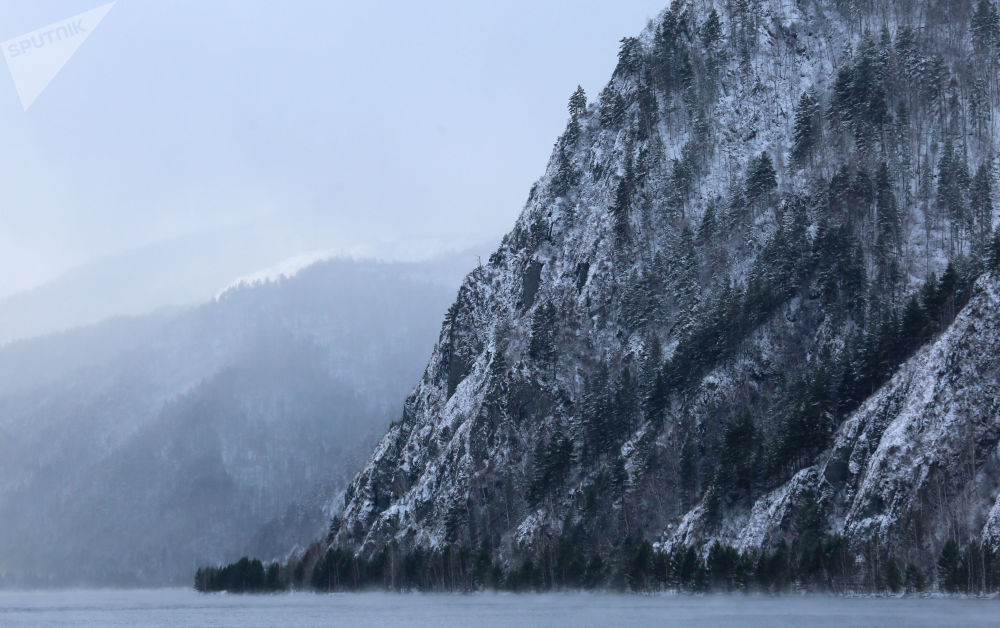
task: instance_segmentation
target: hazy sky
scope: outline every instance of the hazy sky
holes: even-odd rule
[[[384,2],[120,0],[29,110],[24,112],[5,66],[0,79],[0,296],[33,286],[87,260],[202,231],[263,234],[287,250],[338,249],[401,258],[445,248],[458,248],[500,235],[511,226],[566,120],[565,103],[578,82],[594,97],[604,85],[615,63],[618,40],[643,28],[667,0]],[[0,42],[105,3],[101,0],[23,1],[0,3]]]

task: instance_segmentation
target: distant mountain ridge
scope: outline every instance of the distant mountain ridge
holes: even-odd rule
[[[73,268],[45,283],[32,289],[0,297],[0,345],[92,325],[111,317],[140,316],[161,308],[186,307],[207,301],[241,280],[272,279],[291,274],[313,263],[328,259],[376,259],[376,255],[363,255],[357,252],[322,248],[314,242],[296,246],[295,242],[276,243],[271,233],[277,226],[256,226],[252,227],[214,230],[169,239],[94,260]],[[487,252],[495,243],[475,243],[463,251],[446,249],[425,259],[410,257],[416,265],[426,268],[436,264],[449,270],[433,276],[432,280],[458,284],[463,273],[476,264],[476,255]],[[464,256],[463,264],[459,269],[454,262]]]
[[[452,291],[453,278],[476,263],[464,254],[424,264],[329,260],[298,269],[294,276],[232,288],[208,304],[108,320],[97,325],[0,347],[0,582],[24,585],[161,585],[185,582],[190,571],[203,562],[229,560],[248,550],[277,558],[326,530],[331,498],[341,491],[417,374]]]

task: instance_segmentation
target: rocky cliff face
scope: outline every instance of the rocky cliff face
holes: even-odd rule
[[[491,259],[468,276],[446,318],[422,379],[350,488],[329,541],[369,556],[387,547],[483,549],[508,568],[567,538],[590,555],[609,553],[636,538],[659,541],[658,547],[706,546],[716,539],[756,549],[795,537],[797,525],[861,540],[875,533],[903,552],[935,554],[945,539],[995,534],[997,412],[995,366],[990,347],[997,312],[995,280],[982,277],[995,218],[991,199],[997,85],[980,79],[996,69],[996,31],[972,4],[915,2],[876,6],[828,2],[675,2],[637,38],[623,38],[617,70],[596,102],[571,101],[569,122],[516,224]]]
[[[868,399],[837,431],[829,448],[813,464],[797,472],[787,483],[757,500],[752,508],[708,532],[701,509],[690,512],[676,529],[664,535],[664,545],[703,545],[715,539],[745,550],[794,540],[806,523],[803,516],[819,507],[826,527],[856,539],[877,539],[894,547],[907,561],[918,563],[929,556],[934,558],[948,539],[997,541],[1000,488],[1000,364],[995,350],[1000,344],[1000,283],[992,274],[976,283],[974,296],[949,328],[905,363],[886,385]]]

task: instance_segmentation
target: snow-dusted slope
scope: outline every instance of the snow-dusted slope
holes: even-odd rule
[[[961,159],[990,174],[988,156],[996,154],[991,121],[961,136],[964,86],[976,84],[975,62],[994,67],[990,58],[971,55],[968,12],[946,14],[924,2],[866,8],[848,3],[773,0],[743,3],[676,1],[636,39],[624,39],[616,73],[598,99],[584,108],[571,104],[571,119],[521,216],[490,261],[468,276],[447,316],[423,377],[347,493],[331,544],[370,554],[388,546],[481,548],[509,568],[566,538],[591,555],[610,554],[635,537],[695,545],[723,537],[752,549],[770,541],[783,520],[814,499],[810,487],[832,487],[829,469],[814,466],[820,453],[855,433],[875,451],[874,424],[896,420],[891,408],[877,414],[878,396],[843,423],[913,348],[914,339],[931,337],[945,317],[937,298],[957,300],[982,267],[982,246],[995,218],[990,207],[961,223],[961,208],[973,205]],[[843,511],[831,526],[861,536],[902,515],[887,471],[910,457],[890,447],[880,456],[849,461],[833,492]],[[914,306],[930,319],[910,338],[900,320],[907,300],[952,260],[956,266]],[[812,148],[791,159],[799,127],[815,129]],[[965,472],[959,462],[942,460],[933,483]],[[989,415],[989,406],[953,407],[953,420]],[[819,99],[812,117],[799,115],[808,89]],[[991,91],[976,111],[997,111],[997,95]],[[989,300],[979,295],[970,311],[989,310]],[[874,469],[852,490],[848,477]],[[993,506],[993,493],[977,497]]]
[[[795,538],[798,516],[810,502],[823,508],[826,530],[861,539],[877,538],[901,551],[912,562],[932,564],[945,542],[953,538],[964,544],[973,539],[997,540],[1000,536],[997,502],[1000,494],[1000,283],[994,275],[979,280],[974,296],[955,321],[939,338],[912,358],[838,430],[831,448],[815,465],[803,470],[785,485],[758,500],[748,517],[738,517],[714,537],[743,549],[768,546]],[[707,539],[688,537],[699,529],[693,517],[669,538],[669,543],[705,543]]]

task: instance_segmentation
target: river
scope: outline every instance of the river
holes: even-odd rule
[[[0,623],[1,627],[150,626],[211,626],[215,627],[326,626],[374,627],[408,626],[446,628],[456,626],[528,628],[538,626],[569,626],[575,628],[623,626],[698,626],[702,627],[763,626],[804,628],[843,627],[1000,626],[1000,600],[924,598],[857,598],[816,596],[628,595],[593,593],[512,594],[500,593],[454,594],[393,594],[389,593],[331,594],[293,593],[253,596],[221,594],[202,595],[187,589],[137,590],[0,591]]]

